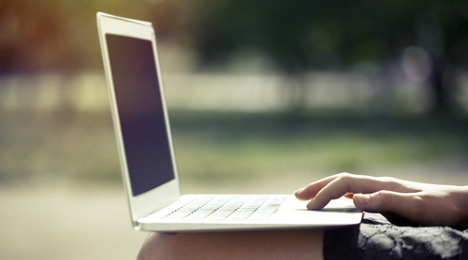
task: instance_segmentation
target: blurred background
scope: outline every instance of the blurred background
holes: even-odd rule
[[[376,176],[391,176],[426,182],[467,185],[468,179],[468,2],[461,0],[353,0],[320,0],[316,1],[248,0],[93,0],[0,0],[0,208],[0,259],[134,259],[147,233],[132,231],[122,185],[96,26],[96,12],[103,12],[135,19],[151,21],[155,27],[179,171],[183,192],[224,193],[289,193],[316,179],[343,171]]]

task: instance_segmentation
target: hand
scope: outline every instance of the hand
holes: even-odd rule
[[[339,198],[343,196],[353,199],[355,206],[359,209],[371,212],[380,212],[387,216],[398,216],[417,224],[428,225],[447,225],[468,224],[468,186],[436,185],[405,181],[388,177],[375,177],[356,175],[345,173],[341,173],[312,183],[294,193],[299,200],[312,200],[308,203],[307,208],[316,210],[321,209],[328,204],[330,200]]]

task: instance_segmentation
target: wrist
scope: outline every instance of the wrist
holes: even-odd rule
[[[459,213],[459,222],[462,224],[468,224],[468,184],[467,186],[463,186],[458,189],[457,190],[455,198],[456,198],[456,203]]]

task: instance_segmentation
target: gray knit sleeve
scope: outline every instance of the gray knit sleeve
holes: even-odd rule
[[[325,233],[324,244],[324,253],[325,259],[333,260],[336,259],[393,259],[468,259],[468,229],[449,227],[426,227],[400,226],[394,225],[387,221],[382,215],[373,213],[366,213],[360,225],[345,227],[328,229]]]

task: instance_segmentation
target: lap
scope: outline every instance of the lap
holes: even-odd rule
[[[324,231],[319,229],[299,230],[265,231],[223,232],[189,233],[181,233],[173,235],[158,233],[151,233],[148,237],[139,253],[138,259],[298,259],[323,259],[323,252],[326,259],[464,259],[468,259],[468,229],[457,229],[449,227],[425,227],[397,226],[390,223],[379,214],[366,214],[361,225],[331,229]]]
[[[311,229],[307,230],[258,231],[247,231],[192,233],[166,234],[160,233],[151,233],[146,240],[143,245],[138,256],[138,260],[149,259],[323,259],[322,249],[323,245],[323,237],[324,231],[319,229]]]

